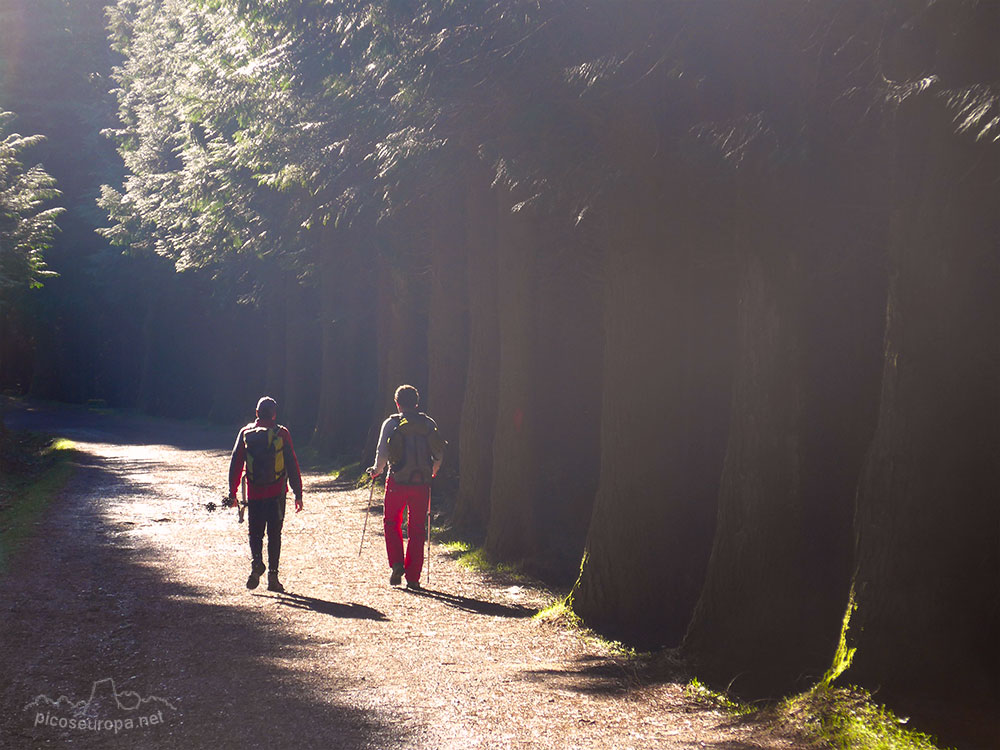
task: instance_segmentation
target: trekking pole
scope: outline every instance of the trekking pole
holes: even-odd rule
[[[431,491],[429,486],[428,491],[427,527],[427,567],[427,582],[430,583],[431,553]]]
[[[241,480],[241,499],[238,508],[238,523],[243,523],[247,504],[247,481],[246,476],[243,476]]]
[[[361,540],[359,547],[359,557],[361,556],[366,529],[371,507],[375,483],[375,477],[371,477],[371,481],[370,485],[371,487],[368,501],[368,505],[366,509],[365,514],[363,529]]]

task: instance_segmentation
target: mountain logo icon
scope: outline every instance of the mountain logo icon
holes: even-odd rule
[[[169,700],[155,696],[142,697],[139,693],[129,690],[119,690],[113,678],[104,678],[93,682],[88,699],[77,701],[63,694],[56,700],[42,693],[25,706],[25,710],[38,709],[53,709],[70,712],[75,718],[94,718],[115,711],[134,712],[141,709],[148,710],[165,708],[174,711],[178,710]]]

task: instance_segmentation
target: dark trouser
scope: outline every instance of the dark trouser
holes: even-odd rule
[[[254,562],[263,562],[262,558],[263,538],[266,530],[268,541],[268,567],[270,572],[277,573],[279,563],[281,543],[281,533],[285,511],[285,495],[277,497],[259,500],[249,500],[248,508],[249,543]]]

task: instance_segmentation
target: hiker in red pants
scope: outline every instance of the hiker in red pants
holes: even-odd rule
[[[374,464],[367,470],[373,480],[388,466],[384,504],[384,527],[388,561],[391,568],[390,585],[399,585],[405,572],[408,589],[420,589],[420,578],[424,560],[423,548],[426,537],[425,519],[429,509],[431,481],[439,469],[443,458],[445,444],[433,419],[418,411],[419,395],[417,389],[410,385],[402,385],[395,391],[395,401],[398,411],[385,420],[382,426]],[[408,509],[408,540],[404,556],[402,533],[402,521],[404,509]]]
[[[287,491],[289,483],[294,493],[296,513],[302,510],[302,482],[300,470],[290,434],[286,427],[276,424],[277,404],[273,398],[266,396],[259,400],[256,410],[257,419],[240,430],[232,453],[229,474],[229,490],[231,504],[235,504],[244,468],[246,466],[249,540],[252,557],[252,568],[246,583],[247,589],[255,589],[263,572],[268,569],[268,590],[279,592],[285,591],[278,577],[282,527],[285,513]],[[263,538],[266,530],[268,540],[268,568],[263,563]]]

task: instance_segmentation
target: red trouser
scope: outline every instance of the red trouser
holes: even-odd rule
[[[425,522],[430,500],[430,486],[396,484],[393,477],[387,477],[384,504],[384,519],[385,539],[389,565],[404,564],[406,581],[419,581],[422,569],[426,536]],[[404,508],[409,508],[408,523],[408,540],[404,559],[402,533],[402,521]]]

